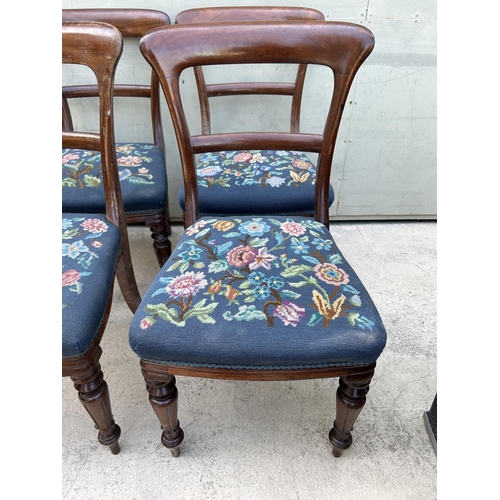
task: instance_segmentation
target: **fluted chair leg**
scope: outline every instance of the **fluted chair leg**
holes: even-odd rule
[[[157,416],[161,424],[162,432],[161,441],[164,446],[169,449],[174,457],[180,456],[180,446],[184,438],[184,433],[177,418],[178,404],[178,392],[176,386],[176,380],[174,376],[168,375],[166,380],[158,380],[153,374],[149,373],[143,368],[143,373],[149,394],[149,401]]]
[[[333,456],[340,457],[343,451],[349,448],[352,444],[352,437],[351,432],[353,428],[354,424],[365,404],[370,382],[374,373],[374,369],[362,374],[344,376],[340,378],[336,398],[336,417],[334,425],[329,434],[329,438],[333,448]]]
[[[121,429],[115,422],[112,414],[108,387],[103,375],[100,364],[97,364],[94,371],[90,377],[83,379],[79,379],[75,377],[71,377],[75,387],[79,394],[79,399],[95,423],[95,427],[99,430],[98,439],[101,444],[109,447],[111,453],[116,454],[120,453],[120,448],[118,440],[121,433]]]

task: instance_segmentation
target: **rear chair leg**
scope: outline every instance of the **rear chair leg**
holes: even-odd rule
[[[365,404],[370,382],[374,374],[373,369],[366,373],[346,376],[340,378],[336,398],[336,417],[334,425],[329,434],[329,438],[333,448],[333,456],[340,457],[343,451],[349,448],[352,443],[352,437],[351,433],[354,424]]]

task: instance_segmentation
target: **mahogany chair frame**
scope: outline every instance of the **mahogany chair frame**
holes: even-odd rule
[[[123,37],[141,38],[148,30],[172,24],[169,16],[161,11],[146,9],[129,9],[125,8],[103,9],[62,9],[62,21],[85,22],[100,22],[113,25],[120,31]],[[143,223],[150,228],[153,245],[158,262],[161,267],[171,254],[171,243],[169,237],[171,232],[168,202],[159,210],[143,213],[125,212],[127,224]],[[160,99],[159,82],[157,76],[152,71],[150,85],[115,84],[114,93],[115,97],[140,98],[150,98],[153,142],[163,152],[164,158],[166,153],[160,105]],[[73,124],[68,99],[98,97],[98,91],[96,85],[63,86],[63,130],[73,130]]]
[[[148,33],[141,39],[140,48],[147,60],[158,73],[171,115],[181,156],[186,197],[185,226],[189,226],[199,219],[197,186],[195,167],[195,154],[210,151],[241,149],[293,149],[318,153],[318,165],[315,204],[315,220],[329,227],[328,204],[328,188],[334,148],[342,114],[352,82],[357,71],[374,47],[374,35],[365,27],[349,23],[316,21],[304,22],[281,22],[235,23],[176,25]],[[294,129],[289,133],[246,133],[212,134],[191,135],[182,105],[179,77],[186,68],[209,65],[271,63],[316,64],[330,67],[334,75],[334,91],[323,134],[301,134]],[[362,366],[307,369],[269,369],[247,370],[169,365],[142,359],[140,363],[152,406],[162,425],[162,443],[171,450],[172,456],[178,456],[184,435],[177,417],[177,392],[175,375],[232,380],[295,380],[340,377],[337,395],[336,417],[329,436],[335,458],[352,444],[351,430],[365,403],[369,385],[374,373],[375,363]]]
[[[113,114],[113,86],[116,67],[122,53],[122,37],[119,31],[112,26],[100,23],[62,23],[62,64],[81,64],[90,67],[96,76],[100,113],[100,133],[62,130],[62,147],[86,149],[101,152],[106,206],[106,218],[112,224],[118,227],[121,239],[120,255],[115,270],[115,274],[127,303],[132,312],[136,310],[141,300],[132,265],[126,224],[119,182],[115,148]],[[79,395],[79,399],[90,415],[99,431],[98,438],[100,443],[109,447],[113,455],[120,451],[118,440],[120,436],[120,428],[114,421],[111,410],[108,387],[103,375],[99,361],[102,351],[100,344],[111,310],[113,291],[112,286],[107,299],[106,310],[92,345],[82,356],[62,359],[62,376],[71,378]]]

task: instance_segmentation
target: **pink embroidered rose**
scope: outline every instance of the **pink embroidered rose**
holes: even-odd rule
[[[81,225],[85,230],[89,232],[94,233],[106,232],[108,228],[108,225],[102,221],[98,219],[86,219]]]
[[[99,241],[95,240],[90,244],[95,248],[99,248],[103,246],[103,243]]]
[[[147,174],[149,171],[150,170],[144,167],[142,167],[138,169],[138,172],[141,174]]]
[[[67,155],[62,156],[62,164],[64,164],[71,160],[75,160],[79,159],[79,155],[71,153],[65,154]]]
[[[253,155],[249,153],[240,153],[236,155],[235,154],[234,160],[237,162],[246,162],[252,159],[253,157]]]
[[[280,227],[284,232],[293,236],[299,236],[306,232],[306,228],[302,225],[298,223],[291,221],[287,221],[282,223],[281,223]]]
[[[338,286],[342,284],[348,284],[350,280],[348,275],[345,271],[330,263],[324,263],[320,264],[317,264],[314,268],[317,277],[326,283]]]
[[[255,255],[253,247],[241,245],[230,250],[227,255],[227,260],[229,264],[238,267],[243,267],[250,263],[255,259]]]
[[[295,326],[299,323],[300,319],[306,316],[305,309],[294,303],[290,301],[285,301],[276,307],[273,314],[276,318],[277,317],[282,320],[285,326],[290,325]]]
[[[69,286],[74,284],[78,282],[80,278],[80,274],[78,271],[74,270],[66,270],[62,275],[62,286]]]
[[[165,288],[165,292],[169,294],[172,297],[182,297],[193,296],[208,285],[203,272],[193,273],[195,272],[187,272],[177,277],[172,279],[171,279]]]
[[[148,329],[152,326],[154,322],[153,321],[152,322],[150,317],[145,317],[147,318],[142,319],[140,323],[140,328],[144,330]]]
[[[313,166],[309,163],[303,160],[294,160],[290,163],[296,167],[304,170],[313,168],[311,167]]]
[[[125,156],[117,159],[117,161],[118,165],[129,166],[134,166],[138,165],[142,163],[142,161],[141,157],[128,155],[130,156]]]

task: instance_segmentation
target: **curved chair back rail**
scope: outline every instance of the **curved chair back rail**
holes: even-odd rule
[[[200,102],[203,135],[211,133],[209,98],[234,95],[283,95],[292,97],[291,108],[291,119],[290,124],[291,132],[299,132],[300,126],[300,116],[302,93],[306,75],[307,65],[301,64],[298,67],[295,83],[278,82],[268,83],[252,82],[212,84],[206,85],[202,67],[198,66],[194,68]],[[275,6],[271,7],[247,6],[241,7],[236,6],[232,7],[218,7],[190,9],[179,13],[175,19],[175,24],[208,24],[216,22],[245,22],[268,21],[317,20],[324,20],[323,13],[312,8]]]
[[[364,27],[348,23],[313,21],[286,21],[288,22],[224,23],[217,25],[175,25],[148,33],[141,40],[140,47],[145,57],[158,72],[170,109],[178,142],[186,142],[189,146],[181,151],[186,195],[185,226],[195,223],[199,216],[194,154],[203,151],[234,149],[244,145],[246,149],[279,149],[293,146],[293,149],[318,152],[315,205],[315,219],[328,226],[329,181],[334,147],[342,114],[349,90],[357,70],[375,47],[373,34]],[[191,137],[181,103],[179,76],[187,68],[201,65],[246,64],[268,63],[320,64],[331,68],[334,75],[334,90],[330,108],[322,135],[302,135],[298,133],[265,133],[216,134]]]
[[[144,174],[140,173],[129,182],[126,176],[123,182],[123,196],[127,223],[144,222],[151,229],[154,249],[160,266],[164,263],[171,253],[168,201],[168,192],[165,153],[165,144],[160,105],[160,90],[157,76],[152,70],[150,84],[114,84],[114,96],[124,98],[145,98],[150,99],[152,143],[134,143],[132,149],[130,144],[119,144],[120,163],[125,169],[131,151],[135,148],[137,158],[145,157],[148,172]],[[170,18],[166,13],[157,10],[120,8],[108,9],[62,9],[62,22],[100,22],[109,24],[118,29],[123,37],[139,38],[152,29],[170,25]],[[68,100],[74,99],[98,97],[97,85],[71,85],[62,87],[62,122],[63,130],[73,130],[73,121]],[[86,194],[80,192],[74,197],[75,192],[73,188],[66,188],[67,196],[63,196],[63,203],[68,211],[79,211],[86,209],[90,212],[99,211],[99,201],[89,197],[95,190]],[[99,169],[99,160],[95,164]]]

